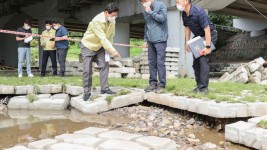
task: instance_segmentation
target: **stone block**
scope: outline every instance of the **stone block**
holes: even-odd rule
[[[73,96],[77,96],[83,94],[84,90],[83,87],[77,86],[66,85],[66,93],[72,95]]]
[[[83,72],[84,68],[83,66],[79,66],[77,70],[79,72]]]
[[[120,61],[116,61],[112,60],[109,62],[110,67],[114,67],[121,68],[123,66],[121,62]]]
[[[38,99],[38,100],[33,102],[34,106],[35,107],[29,109],[33,109],[50,110],[65,110],[69,104],[69,98],[65,99],[58,99],[44,98],[40,98],[42,99]]]
[[[267,85],[267,80],[264,80],[259,83],[262,85]]]
[[[122,68],[116,68],[110,67],[109,69],[109,73],[120,73],[120,69]]]
[[[262,138],[262,150],[267,150],[267,135],[264,135]]]
[[[187,98],[182,96],[172,96],[172,97],[169,102],[169,107],[175,108],[183,110],[187,110],[188,108],[189,103]]]
[[[32,85],[28,85],[24,86],[16,86],[15,89],[15,94],[18,95],[24,95],[31,94],[35,93],[35,87]]]
[[[112,139],[121,140],[125,140],[129,141],[134,140],[138,138],[142,137],[142,135],[135,134],[131,134],[126,132],[120,131],[109,131],[107,132],[101,133],[97,136],[100,138],[105,139]]]
[[[199,114],[205,115],[209,115],[209,106],[210,108],[212,104],[217,103],[213,101],[201,101],[198,106],[196,112]]]
[[[141,74],[139,73],[130,73],[128,74],[121,74],[122,78],[129,78],[127,79],[132,78],[141,78]]]
[[[251,73],[253,73],[262,67],[265,62],[265,60],[261,57],[259,58],[258,58],[248,64],[248,68]]]
[[[107,141],[99,145],[99,146],[98,150],[151,150],[147,147],[146,147],[134,142],[121,140],[107,140]]]
[[[92,138],[96,138],[90,135],[82,134],[61,134],[63,135],[59,135],[54,138],[60,142],[72,143],[72,142],[76,140],[80,140],[84,139],[88,140]]]
[[[265,102],[257,102],[253,103],[249,103],[247,104],[248,106],[248,116],[253,116],[251,117],[258,116],[263,116],[267,114],[267,103]]]
[[[162,138],[150,136],[148,137],[142,137],[137,139],[136,142],[138,142],[140,144],[150,148],[150,149],[157,150],[177,150],[176,144],[175,141],[165,138]]]
[[[175,58],[179,58],[179,53],[167,52],[166,55],[166,57]]]
[[[28,148],[37,149],[44,149],[48,147],[53,144],[57,143],[57,140],[51,139],[43,139],[43,140],[32,142],[28,144]]]
[[[198,109],[199,104],[203,101],[199,99],[193,99],[189,98],[188,101],[188,109],[187,110],[191,112],[195,112],[196,113]]]
[[[255,128],[247,130],[243,136],[244,142],[245,142],[244,144],[249,147],[252,147],[256,149],[262,149],[262,140],[264,135],[267,135],[267,131],[266,129],[258,128]]]
[[[38,94],[37,97],[39,99],[46,98],[50,98],[51,96],[51,94]]]
[[[208,116],[211,116],[217,118],[236,118],[237,114],[237,109],[235,104],[233,103],[211,103],[209,108],[208,109]]]
[[[252,75],[251,73],[251,77],[250,82],[253,83],[260,84],[261,82],[261,73],[259,71],[255,71]]]
[[[30,103],[27,97],[25,96],[19,96],[11,98],[8,104],[8,108],[11,109],[28,109],[29,107],[29,103]]]
[[[122,77],[121,73],[109,73],[109,78],[121,78]]]
[[[51,99],[64,99],[69,100],[69,98],[70,98],[68,94],[56,94],[52,96]]]
[[[178,73],[167,73],[166,76],[167,79],[177,79],[178,77]]]
[[[248,122],[251,123],[257,124],[262,120],[267,120],[267,115],[265,116],[257,117],[249,119]]]
[[[5,149],[6,150],[32,150],[24,146],[16,146],[11,148]]]
[[[150,74],[142,74],[141,77],[141,79],[149,79],[150,78]]]
[[[88,146],[84,146],[76,144],[64,143],[56,143],[58,144],[54,144],[49,147],[48,150],[95,150],[97,149]]]
[[[123,66],[128,67],[133,67],[133,62],[131,58],[123,58],[125,59],[121,59],[121,62]]]
[[[243,137],[244,137],[246,131],[250,129],[254,128],[257,126],[253,123],[249,123],[241,121],[231,124],[229,124],[225,126],[225,138],[228,142],[229,141],[236,143],[245,144]]]
[[[129,94],[116,97],[112,100],[109,106],[110,106],[110,109],[120,108],[121,107],[128,106],[133,104],[137,104],[143,102],[144,98],[144,92],[131,92],[133,93],[129,93]]]
[[[49,84],[51,85],[37,85],[37,89],[38,93],[43,94],[49,94],[62,93],[62,85],[53,85]]]
[[[102,133],[105,132],[109,131],[109,129],[104,128],[100,128],[90,127],[88,128],[74,132],[74,134],[84,134],[93,136],[97,136],[97,135]]]
[[[78,61],[67,61],[66,64],[66,66],[71,67],[79,68],[78,67],[80,66],[80,62]]]
[[[121,69],[120,67],[120,72],[118,73],[135,73],[136,72],[135,68],[123,67]]]
[[[78,96],[80,97],[76,97],[72,98],[71,102],[71,106],[75,108],[85,114],[96,114],[102,112],[108,111],[109,109],[109,107],[107,101],[106,102],[105,97],[101,97],[93,101],[87,101],[85,102],[82,97],[83,96]]]
[[[15,87],[13,86],[0,85],[0,94],[8,95],[9,94],[15,94]]]
[[[221,79],[220,77],[219,82],[225,82],[229,81],[233,78],[233,74],[230,74],[227,72],[222,75],[224,76],[221,76]]]

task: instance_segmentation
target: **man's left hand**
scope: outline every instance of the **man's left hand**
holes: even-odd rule
[[[151,11],[151,7],[149,6],[150,7],[145,7],[145,11],[147,12]]]

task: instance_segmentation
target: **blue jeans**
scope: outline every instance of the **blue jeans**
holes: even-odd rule
[[[159,86],[165,88],[166,84],[166,69],[165,62],[166,52],[167,42],[162,42],[158,43],[148,43],[148,56],[150,75],[149,84],[152,86],[158,86],[158,77],[159,79]]]
[[[28,76],[29,74],[33,74],[31,72],[31,52],[30,48],[24,47],[19,47],[18,50],[18,74],[21,75],[23,74],[23,71],[22,66],[26,55],[26,60],[27,72]]]

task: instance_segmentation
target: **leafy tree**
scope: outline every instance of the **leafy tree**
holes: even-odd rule
[[[209,15],[210,18],[213,23],[216,24],[226,26],[233,26],[233,19],[235,19],[239,17],[227,15],[223,14],[213,13],[215,12],[210,12]]]

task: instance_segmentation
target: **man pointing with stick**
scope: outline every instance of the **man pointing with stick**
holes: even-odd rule
[[[121,57],[117,51],[113,46],[113,38],[115,34],[115,20],[118,14],[119,8],[113,3],[109,3],[106,7],[104,11],[96,16],[89,24],[87,31],[85,33],[81,43],[81,52],[83,59],[83,76],[84,98],[83,96],[84,101],[88,101],[91,95],[92,79],[92,62],[95,61],[100,69],[100,74],[101,94],[116,94],[109,89],[108,82],[109,67],[108,58],[109,53],[114,57]]]

